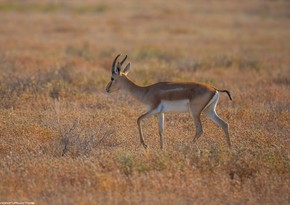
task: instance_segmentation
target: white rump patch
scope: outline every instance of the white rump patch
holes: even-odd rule
[[[210,106],[211,104],[215,102],[219,99],[219,95],[218,91],[216,91],[214,96],[213,96],[209,102],[205,107],[203,110],[204,110]]]

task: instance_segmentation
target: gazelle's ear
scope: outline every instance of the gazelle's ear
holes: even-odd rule
[[[124,71],[125,76],[126,75],[130,72],[130,69],[131,63],[128,63],[126,67],[125,66],[123,73]]]

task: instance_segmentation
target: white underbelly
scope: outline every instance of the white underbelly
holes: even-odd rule
[[[157,108],[157,112],[188,112],[189,110],[189,100],[181,100],[177,101],[161,101],[161,102]]]

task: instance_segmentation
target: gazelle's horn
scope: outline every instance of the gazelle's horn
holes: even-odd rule
[[[118,58],[119,58],[120,54],[118,54],[114,60],[112,66],[112,73],[116,73],[115,65]]]
[[[121,62],[120,65],[122,66],[125,61],[126,61],[127,57],[127,54]]]

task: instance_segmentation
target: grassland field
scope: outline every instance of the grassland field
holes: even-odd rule
[[[286,0],[204,1],[193,0],[103,1],[83,0],[62,1],[50,0],[39,1],[33,0],[0,0],[0,202],[33,202],[37,204],[209,204],[289,204],[290,166],[289,153],[290,141],[290,2]],[[230,125],[232,149],[228,148],[223,131],[202,114],[204,133],[196,143],[192,142],[195,131],[193,121],[188,113],[174,113],[165,115],[165,147],[160,151],[157,117],[147,118],[144,123],[145,140],[150,147],[145,151],[140,143],[136,120],[147,108],[123,92],[107,94],[104,88],[110,79],[112,59],[119,53],[128,54],[131,65],[130,78],[139,85],[147,85],[161,81],[187,82],[194,81],[208,83],[222,89],[229,89],[234,97],[232,102],[222,93],[216,112]]]

